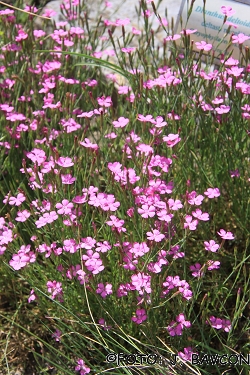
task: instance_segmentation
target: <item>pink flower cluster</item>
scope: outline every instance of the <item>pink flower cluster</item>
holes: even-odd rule
[[[136,316],[133,316],[131,319],[134,323],[139,324],[144,323],[142,322],[147,320],[147,317],[145,309],[137,309],[136,312]]]
[[[63,294],[62,283],[54,280],[55,281],[48,281],[47,284],[47,288],[49,293],[51,293],[51,298],[53,299],[57,298],[59,302],[63,302]]]
[[[230,320],[226,319],[216,318],[215,316],[211,316],[207,322],[206,320],[206,324],[209,324],[214,328],[218,330],[222,329],[226,332],[229,332],[231,329],[231,324]]]
[[[180,280],[180,277],[178,276],[167,276],[166,281],[163,283],[163,287],[167,288],[163,290],[162,293],[162,298],[170,292],[170,290],[175,289],[173,288],[178,288],[178,292],[181,293],[184,299],[189,300],[191,299],[193,294],[190,288],[190,286],[187,282],[186,280]]]
[[[36,260],[36,256],[34,252],[32,251],[30,251],[31,245],[26,245],[28,246],[22,245],[20,249],[17,253],[18,254],[13,254],[12,258],[9,263],[11,267],[15,270],[19,270],[24,267],[28,264],[30,263],[34,263]]]
[[[167,328],[168,332],[169,332],[170,336],[181,336],[184,328],[190,328],[191,326],[191,322],[186,320],[185,321],[185,317],[183,313],[180,313],[176,318],[176,320],[175,321],[171,321]]]

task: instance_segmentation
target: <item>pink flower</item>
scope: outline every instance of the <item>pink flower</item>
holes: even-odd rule
[[[138,208],[138,212],[143,218],[154,217],[155,215],[155,207],[152,205],[148,206],[148,204],[143,204],[141,208]]]
[[[208,267],[208,270],[219,269],[220,267],[220,263],[219,261],[215,261],[209,260],[207,263]]]
[[[113,293],[112,290],[112,284],[108,284],[104,285],[103,283],[99,283],[97,288],[96,293],[101,295],[102,298],[106,298],[106,296],[111,294]]]
[[[217,318],[214,316],[210,316],[209,321],[206,321],[206,324],[209,324],[214,328],[218,330],[220,329],[224,329],[225,332],[229,332],[231,328],[231,324],[230,320]]]
[[[195,44],[197,48],[197,49],[206,51],[210,51],[212,48],[213,47],[212,44],[208,44],[204,41],[200,41],[202,42],[196,42]]]
[[[39,167],[46,159],[46,155],[45,152],[41,149],[34,148],[32,151],[27,153],[26,156],[30,159],[31,159],[33,163],[37,163]]]
[[[230,110],[230,106],[222,105],[220,106],[216,108],[215,107],[215,111],[219,114],[228,113]]]
[[[61,341],[61,337],[62,333],[60,330],[56,329],[56,331],[52,334],[52,338],[56,339],[55,340],[55,341],[60,342]]]
[[[222,7],[221,5],[221,10],[222,14],[223,14],[228,17],[233,16],[231,15],[235,14],[236,11],[234,10],[233,9],[231,6],[227,6],[223,5]]]
[[[85,138],[85,142],[80,142],[78,143],[86,148],[90,148],[96,151],[100,148],[99,147],[97,144],[93,144],[88,138]]]
[[[167,125],[167,121],[166,123],[164,120],[161,116],[157,116],[154,123],[155,125],[155,127],[159,128],[163,127]]]
[[[115,128],[120,128],[124,127],[129,123],[129,119],[123,117],[119,117],[117,121],[113,121],[112,124],[113,124]]]
[[[62,167],[69,167],[74,165],[74,163],[73,163],[71,158],[67,157],[59,157],[57,161],[55,162]]]
[[[84,359],[79,359],[78,358],[77,363],[79,365],[75,366],[75,371],[79,371],[80,373],[80,375],[84,375],[90,373],[90,368],[89,368],[86,366],[84,361],[82,360]]]
[[[137,117],[139,121],[144,122],[149,122],[154,123],[154,120],[152,115],[148,115],[144,116],[145,115],[138,114],[138,117]]]
[[[48,281],[47,284],[47,288],[49,293],[51,293],[51,298],[54,299],[57,297],[59,301],[63,302],[62,301],[62,294],[63,296],[62,283],[60,282],[58,282],[54,280],[52,283],[52,281]]]
[[[218,232],[217,232],[220,236],[221,237],[224,239],[233,240],[234,238],[233,234],[231,232],[227,232],[223,229],[219,229],[221,230]]]
[[[111,215],[110,218],[111,220],[106,222],[107,225],[117,228],[121,228],[123,226],[124,222],[124,220],[122,220],[118,219],[115,215]]]
[[[206,241],[204,242],[205,250],[213,252],[216,252],[219,248],[220,246],[217,244],[216,244],[214,240],[210,240],[209,242]]]
[[[204,196],[205,195],[209,198],[211,199],[217,197],[221,196],[220,195],[220,190],[217,188],[209,188],[204,192]]]
[[[176,211],[174,210],[178,210],[183,207],[182,202],[181,204],[180,200],[176,200],[170,199],[169,198],[168,203],[170,209]]]
[[[98,322],[103,329],[104,330],[106,331],[111,329],[112,327],[107,325],[107,324],[104,318],[100,318]]]
[[[147,239],[151,241],[160,242],[165,238],[165,235],[160,233],[158,230],[154,229],[154,230],[151,231],[153,232],[147,232]]]
[[[192,274],[192,276],[200,278],[201,277],[204,275],[204,272],[201,271],[202,267],[201,264],[197,263],[194,263],[196,264],[190,266],[190,270],[193,271]]]
[[[104,267],[102,261],[98,252],[94,252],[91,250],[87,250],[86,254],[82,256],[82,259],[85,260],[85,265],[89,272],[90,270],[94,276],[104,270]]]
[[[19,270],[24,267],[30,262],[30,256],[24,253],[19,253],[21,254],[14,254],[12,257],[12,258],[9,263],[11,267],[15,270]]]
[[[191,322],[185,320],[185,317],[183,313],[181,313],[176,317],[176,321],[172,321],[167,328],[168,331],[171,337],[176,335],[181,336],[183,331],[184,327],[189,328],[191,327]]]
[[[196,211],[192,211],[192,215],[199,220],[204,221],[209,221],[209,214],[207,213],[201,213],[203,212],[199,209],[196,209]]]
[[[10,197],[9,200],[8,204],[9,203],[11,205],[20,206],[26,199],[24,195],[25,194],[20,193],[16,196],[18,197]],[[3,201],[5,203],[7,203],[8,199],[8,197],[7,195]]]
[[[14,219],[17,221],[21,222],[25,222],[30,216],[31,215],[29,211],[25,210],[23,211],[18,211],[17,214],[18,216]]]
[[[71,174],[67,174],[65,175],[61,175],[62,184],[73,184],[76,180],[76,178],[72,177]]]
[[[132,27],[132,33],[135,35],[140,35],[141,33],[142,32],[134,27]]]
[[[198,30],[196,29],[192,29],[194,30],[189,29],[185,29],[180,32],[180,33],[185,35],[189,35],[196,32]]]
[[[137,49],[134,47],[129,47],[125,48],[121,48],[121,51],[125,53],[131,53],[135,51]]]
[[[163,139],[167,144],[167,146],[171,148],[179,142],[181,141],[181,137],[180,139],[179,134],[169,134],[168,136],[164,136]]]
[[[61,215],[67,215],[71,213],[73,207],[73,203],[71,203],[67,200],[65,199],[61,202],[63,203],[58,203],[54,206],[58,209],[57,213]]]
[[[130,23],[130,19],[128,18],[123,19],[125,20],[119,19],[117,19],[115,23],[116,26],[124,26]]]
[[[102,96],[102,97],[97,98],[98,104],[101,106],[106,107],[110,107],[112,105],[112,101],[110,96],[106,97]]]
[[[236,177],[238,177],[236,178],[240,177],[240,173],[238,169],[234,170],[230,170],[230,174],[231,178]]]
[[[147,318],[146,311],[143,309],[137,309],[136,312],[136,316],[134,316],[130,319],[137,324],[141,324],[143,321],[147,320]]]
[[[37,299],[37,295],[35,293],[33,288],[30,292],[30,295],[28,299],[28,303],[30,303],[35,300]]]
[[[198,220],[193,220],[192,216],[190,215],[186,215],[185,218],[184,229],[189,228],[191,230],[196,230],[198,224]]]
[[[188,193],[188,203],[191,205],[201,205],[202,202],[204,198],[202,195],[198,195],[197,197],[197,193],[194,191],[190,192],[192,193]]]
[[[143,295],[145,292],[149,294],[151,293],[151,276],[143,273],[138,272],[140,273],[136,274],[135,274],[131,276],[131,284],[139,293],[139,295]]]
[[[192,361],[192,355],[194,352],[192,348],[193,347],[185,347],[184,350],[184,352],[179,351],[178,354],[179,357],[183,359],[181,360],[188,361]]]
[[[245,41],[250,39],[250,37],[249,37],[242,33],[237,34],[239,35],[233,35],[232,38],[232,43],[237,43],[241,44]]]

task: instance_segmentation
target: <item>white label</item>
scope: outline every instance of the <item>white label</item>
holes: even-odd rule
[[[197,31],[189,36],[195,42],[205,41],[206,42],[213,45],[213,50],[216,52],[214,56],[218,56],[225,51],[232,34],[237,35],[241,33],[245,34],[246,36],[250,36],[250,6],[245,4],[230,0],[206,0],[205,11],[204,10],[204,0],[195,0],[190,18],[187,20],[188,11],[191,1],[183,0],[180,10],[180,15],[182,18],[182,28],[180,22],[180,17],[177,21],[176,34],[180,34],[180,31],[184,29],[197,29]],[[235,12],[232,16],[228,16],[226,21],[237,25],[237,28],[231,27],[229,34],[225,37],[224,37],[228,29],[229,25],[223,24],[225,15],[221,11],[221,6],[231,6]],[[229,50],[229,52],[233,50],[232,56],[237,59],[240,57],[239,44],[237,43],[233,43]],[[244,45],[250,47],[250,39],[243,42],[243,52],[244,50]],[[194,44],[194,49],[196,49],[195,43]]]

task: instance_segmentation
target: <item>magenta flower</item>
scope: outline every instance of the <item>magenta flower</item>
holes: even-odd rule
[[[212,44],[208,44],[204,41],[200,41],[202,42],[196,42],[195,44],[197,48],[197,49],[206,51],[210,51],[212,48],[213,47]]]
[[[140,273],[136,274],[135,274],[131,276],[131,284],[139,293],[139,295],[143,295],[145,292],[149,294],[151,293],[151,276],[143,273],[138,272]]]
[[[61,175],[62,184],[73,184],[76,180],[76,178],[72,177],[71,174],[67,174],[65,175]]]
[[[85,142],[80,142],[78,143],[86,148],[90,148],[96,151],[100,148],[99,147],[98,145],[93,143],[87,138],[85,138]]]
[[[34,291],[34,290],[33,288],[30,292],[30,295],[28,299],[28,303],[30,303],[38,298]]]
[[[106,331],[111,329],[112,327],[113,326],[108,326],[104,318],[100,318],[98,322],[102,328],[102,329]]]
[[[201,277],[204,275],[204,272],[201,271],[202,267],[201,264],[197,263],[194,263],[196,264],[190,266],[190,270],[193,271],[192,274],[192,276],[200,278]]]
[[[75,366],[75,371],[79,371],[80,373],[80,375],[84,375],[90,373],[90,368],[88,368],[83,360],[84,359],[78,359],[77,362],[77,366]]]
[[[209,324],[214,328],[218,330],[220,329],[224,329],[225,332],[229,332],[231,328],[231,324],[230,320],[217,318],[215,316],[211,316],[209,319],[209,321],[206,321],[206,324]]]
[[[112,284],[108,284],[107,282],[105,286],[103,283],[99,283],[98,286],[97,290],[96,288],[96,293],[101,295],[102,298],[106,298],[106,296],[111,294],[113,293],[112,288]]]
[[[234,170],[230,170],[230,174],[231,178],[235,177],[239,178],[240,177],[240,173],[238,169]]]
[[[226,232],[223,228],[222,230],[221,228],[219,232],[217,232],[220,236],[222,238],[226,240],[226,239],[231,240],[235,239],[234,238],[233,234],[230,232]]]
[[[185,317],[183,313],[181,313],[176,317],[176,321],[172,321],[167,328],[168,332],[169,332],[170,336],[177,336],[175,335],[181,336],[183,331],[184,327],[189,328],[191,327],[191,322],[185,320]]]
[[[63,301],[62,296],[63,296],[62,283],[54,280],[52,283],[52,281],[48,281],[47,284],[47,288],[49,293],[51,293],[51,298],[54,299],[57,297],[60,302],[62,302]]]
[[[104,270],[104,267],[102,261],[98,252],[94,252],[91,250],[87,250],[86,254],[82,256],[82,258],[85,262],[85,265],[88,270],[88,271],[92,272],[93,275],[97,274]]]
[[[123,117],[119,117],[117,121],[113,121],[112,124],[113,124],[115,128],[122,128],[126,126],[129,122],[129,119]]]
[[[136,316],[134,316],[130,319],[137,324],[141,324],[143,321],[147,320],[147,318],[146,311],[143,309],[137,309],[136,312]]]
[[[178,354],[179,357],[183,359],[181,360],[188,361],[192,361],[192,355],[194,352],[192,348],[193,347],[185,347],[184,350],[184,352],[179,351]]]
[[[52,338],[56,339],[55,340],[55,341],[60,342],[61,341],[61,337],[62,333],[60,330],[56,329],[56,331],[52,334]]]
[[[221,10],[222,14],[223,14],[228,17],[233,16],[231,15],[235,14],[236,11],[234,10],[233,9],[231,6],[227,6],[223,5],[222,7],[221,5]]]
[[[209,242],[206,241],[204,242],[205,250],[213,252],[216,252],[219,248],[220,246],[217,244],[216,244],[214,240],[210,240]]]
[[[172,148],[175,145],[182,140],[181,139],[179,136],[179,134],[169,134],[168,136],[164,136],[163,139],[163,141],[165,141],[168,147]]]

